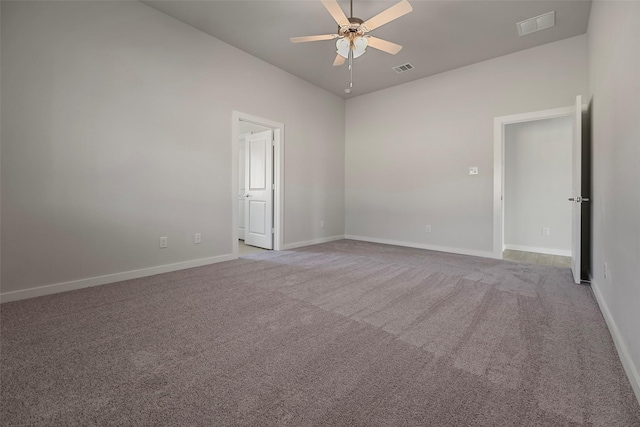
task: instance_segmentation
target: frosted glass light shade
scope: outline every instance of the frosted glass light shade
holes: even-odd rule
[[[341,38],[336,41],[337,54],[345,58],[348,58],[349,54],[350,46],[350,41],[346,38]]]
[[[368,41],[367,38],[363,37],[358,37],[354,39],[353,45],[353,59],[357,58],[366,52],[366,49],[368,45]]]

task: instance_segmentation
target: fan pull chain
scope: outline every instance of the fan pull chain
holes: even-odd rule
[[[349,54],[349,62],[350,80],[350,86],[348,87],[352,88],[353,86],[353,53],[350,49]]]

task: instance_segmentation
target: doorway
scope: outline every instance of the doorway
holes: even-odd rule
[[[283,244],[283,199],[282,195],[283,181],[283,160],[284,124],[236,111],[233,111],[232,118],[232,194],[234,203],[232,205],[232,247],[234,256],[238,257],[240,244],[246,249],[245,244],[255,248],[280,250]]]
[[[541,255],[535,257],[529,256],[528,259],[551,263],[554,256],[571,257],[571,206],[566,199],[571,194],[572,146],[572,116],[566,116],[509,124],[505,126],[504,145],[504,183],[503,192],[504,232],[503,237],[504,255],[524,253]]]
[[[502,259],[505,247],[505,137],[509,125],[552,119],[571,117],[572,121],[571,144],[571,192],[565,195],[565,201],[571,201],[571,245],[570,249],[571,267],[575,282],[579,284],[581,277],[581,269],[585,260],[581,258],[581,240],[584,240],[581,230],[583,224],[581,214],[583,202],[589,202],[588,198],[582,196],[581,182],[582,178],[582,113],[584,108],[581,102],[581,98],[579,95],[574,106],[528,113],[499,117],[494,118],[494,235],[493,250],[495,258]],[[545,229],[540,229],[541,234],[545,233]]]

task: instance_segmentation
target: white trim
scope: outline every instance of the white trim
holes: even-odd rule
[[[503,238],[504,234],[503,212],[504,206],[502,198],[502,194],[504,185],[504,137],[506,125],[511,124],[570,116],[576,111],[574,106],[560,108],[498,117],[494,117],[494,178],[493,223],[493,258],[501,259],[504,248]]]
[[[275,186],[274,195],[274,219],[273,217],[275,231],[273,244],[274,250],[281,250],[284,246],[284,144],[284,124],[237,111],[233,109],[231,126],[232,128],[232,160],[231,171],[232,175],[231,179],[232,221],[232,253],[237,259],[238,255],[238,205],[237,201],[239,185],[238,178],[239,160],[238,155],[239,127],[240,120],[271,128],[274,133],[274,182]]]
[[[504,248],[509,250],[513,250],[545,254],[571,257],[571,250],[553,249],[549,248],[537,247],[518,245],[504,244]]]
[[[393,245],[407,247],[431,250],[441,252],[490,258],[496,258],[493,252],[472,250],[461,248],[456,248],[425,244],[410,242],[376,238],[361,236],[345,235],[345,239]]]
[[[0,293],[0,302],[3,303],[52,294],[96,286],[160,274],[232,260],[239,258],[231,254],[217,256],[164,265],[129,271],[59,283],[15,291]]]
[[[627,346],[615,322],[603,297],[595,280],[591,279],[591,286],[597,302],[605,320],[626,374],[631,384],[637,400],[640,404],[640,376],[638,368],[634,363]]]
[[[274,239],[274,250],[281,250],[284,245],[284,125],[280,123],[280,127],[274,130],[274,160],[273,158],[275,195],[274,196],[274,224],[275,228]]]
[[[283,246],[283,250],[287,250],[323,243],[345,239],[345,235],[336,235],[338,236],[333,236],[315,239],[287,244]]]

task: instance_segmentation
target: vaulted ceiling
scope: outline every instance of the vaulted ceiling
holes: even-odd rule
[[[397,55],[391,55],[369,47],[364,55],[354,60],[352,94],[346,94],[343,90],[349,86],[349,72],[347,64],[335,68],[332,64],[336,55],[335,41],[330,40],[296,44],[290,42],[289,37],[337,33],[337,25],[319,0],[200,1],[180,0],[176,1],[144,1],[148,5],[296,76],[345,98],[357,96],[496,57],[585,33],[587,29],[591,5],[589,0],[538,1],[534,0],[489,1],[482,0],[464,1],[450,0],[444,1],[410,0],[414,11],[372,31],[372,35],[402,45],[403,49]],[[515,23],[555,10],[556,27],[520,37]],[[392,1],[354,0],[353,5],[353,16],[366,20],[396,3]],[[413,65],[415,69],[399,74],[391,68],[406,63]],[[345,14],[349,17],[349,1],[338,0]]]

